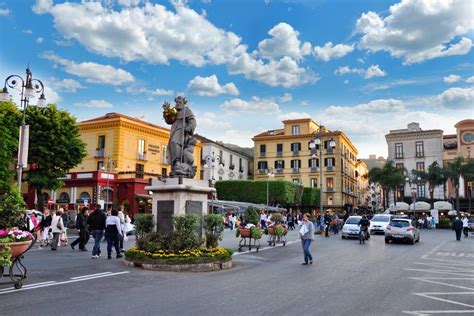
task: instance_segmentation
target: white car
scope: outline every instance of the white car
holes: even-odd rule
[[[374,234],[379,233],[384,234],[389,223],[392,218],[392,215],[386,214],[375,214],[370,221],[370,224],[369,231],[371,235]]]
[[[358,238],[360,230],[359,223],[362,218],[361,216],[350,216],[346,221],[342,229],[342,239],[349,238]]]

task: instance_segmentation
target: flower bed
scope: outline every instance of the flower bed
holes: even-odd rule
[[[125,264],[140,267],[151,270],[172,271],[193,271],[198,272],[213,271],[231,268],[232,264],[231,260],[233,252],[231,249],[220,247],[215,248],[200,248],[192,250],[184,250],[176,253],[168,251],[160,250],[156,253],[149,252],[135,248],[132,248],[125,252]]]

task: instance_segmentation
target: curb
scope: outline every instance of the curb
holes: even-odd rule
[[[186,264],[177,264],[173,265],[167,264],[158,264],[146,263],[124,259],[125,266],[134,267],[138,267],[147,270],[158,271],[181,272],[209,272],[225,270],[233,268],[232,260],[225,261],[221,261],[210,263]]]

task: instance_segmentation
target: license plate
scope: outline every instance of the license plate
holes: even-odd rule
[[[396,234],[392,236],[395,238],[403,238],[404,236],[405,235]]]

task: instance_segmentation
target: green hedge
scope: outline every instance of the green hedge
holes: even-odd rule
[[[320,190],[316,188],[304,188],[302,198],[302,206],[311,208],[312,207],[318,206],[320,202]]]
[[[301,187],[292,182],[283,180],[267,181],[234,180],[233,180],[229,180],[225,181],[220,181],[216,182],[217,195],[219,199],[223,200],[245,202],[260,204],[266,204],[267,196],[267,184],[268,182],[269,194],[269,200],[270,204],[278,204],[282,205],[295,204],[301,204],[301,200],[303,193]]]

